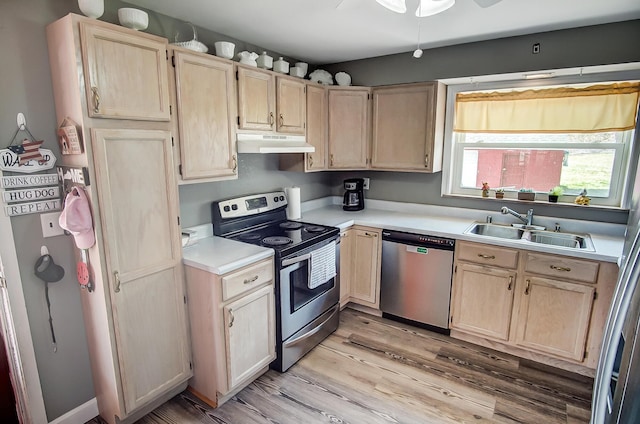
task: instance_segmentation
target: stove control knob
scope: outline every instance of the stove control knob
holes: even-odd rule
[[[223,210],[226,212],[229,212],[230,211],[230,207],[227,205],[228,206],[224,206]]]
[[[284,201],[285,200],[284,196],[280,196],[279,200],[282,201]]]
[[[238,208],[237,204],[232,204],[231,209],[235,211],[239,209]]]
[[[279,200],[277,196],[275,196],[273,200],[275,201],[273,202],[278,202],[278,200]]]

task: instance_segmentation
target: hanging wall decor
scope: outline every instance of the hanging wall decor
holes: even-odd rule
[[[32,173],[50,169],[55,165],[56,159],[51,150],[40,148],[44,140],[36,140],[28,129],[23,116],[19,113],[19,125],[10,142],[7,148],[0,150],[0,170],[21,173]],[[21,133],[25,133],[28,137],[23,139],[21,142],[16,143]]]
[[[64,119],[57,132],[61,152],[63,155],[76,154],[81,154],[83,150],[81,134],[79,127],[71,118],[68,117]]]

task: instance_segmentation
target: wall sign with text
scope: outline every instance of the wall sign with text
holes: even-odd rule
[[[0,186],[4,189],[2,192],[2,200],[7,205],[4,207],[6,216],[15,216],[36,213],[41,213],[54,211],[61,209],[60,191],[57,174],[36,174],[30,175],[4,176],[0,177]]]

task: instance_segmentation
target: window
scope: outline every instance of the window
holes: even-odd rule
[[[564,194],[560,201],[570,202],[585,189],[593,204],[616,207],[621,206],[632,147],[634,142],[640,84],[633,82],[566,84],[532,88],[508,87],[508,82],[499,88],[464,86],[449,86],[449,115],[447,125],[448,158],[451,164],[443,174],[443,193],[453,195],[480,196],[483,182],[487,182],[492,189],[504,188],[506,198],[516,198],[520,189],[535,191],[537,199],[545,199],[550,189],[560,185]]]

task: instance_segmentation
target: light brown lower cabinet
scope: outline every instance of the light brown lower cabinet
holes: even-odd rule
[[[340,232],[340,251],[339,266],[340,288],[340,308],[344,307],[350,300],[351,277],[352,269],[354,230],[350,228]]]
[[[379,307],[381,250],[381,229],[365,227],[354,226],[349,234],[352,252],[350,256],[351,260],[349,267],[349,301],[376,309],[380,308]],[[342,252],[341,254],[341,264],[342,262]]]
[[[615,264],[473,243],[459,240],[456,247],[451,313],[452,336],[485,345],[493,348],[590,375],[595,367],[600,352],[604,325],[618,270]],[[570,364],[580,364],[573,369]]]
[[[189,384],[191,390],[202,399],[213,406],[219,406],[267,370],[270,364],[275,358],[275,305],[273,272],[273,259],[267,259],[224,275],[218,275],[190,266],[185,266],[190,321],[191,325],[194,375]]]

